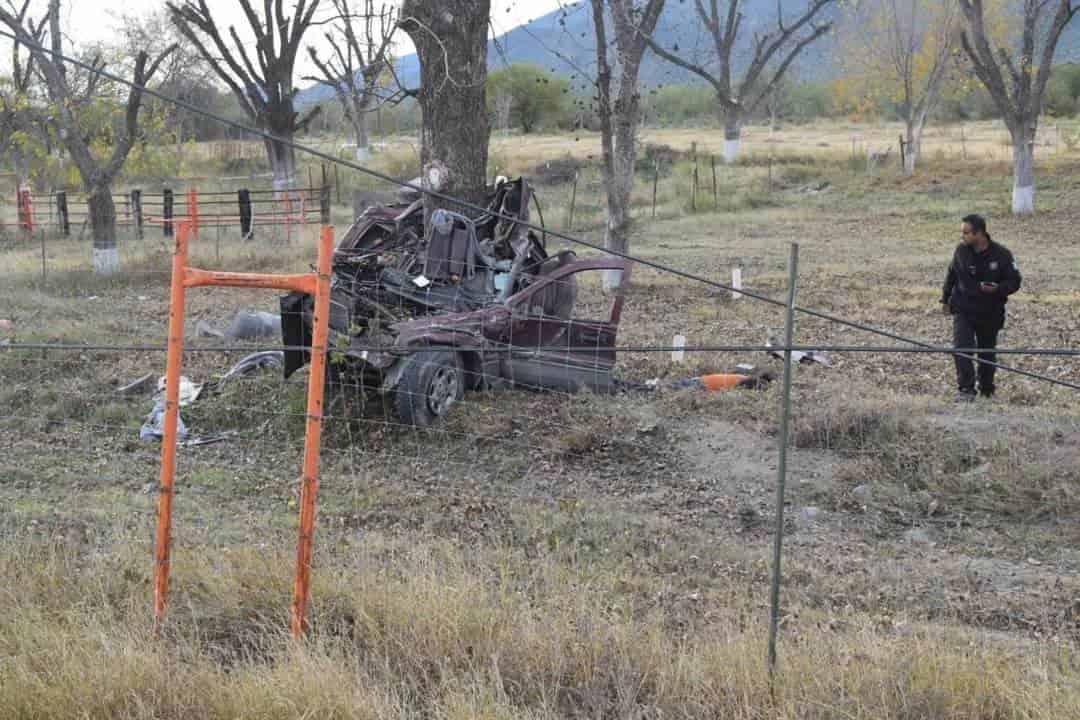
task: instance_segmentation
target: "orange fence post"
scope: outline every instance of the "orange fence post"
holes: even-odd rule
[[[291,626],[293,635],[298,637],[304,634],[308,625],[306,616],[310,587],[316,500],[319,484],[319,471],[329,324],[331,271],[331,260],[333,253],[333,227],[326,225],[321,228],[318,258],[318,271],[315,300],[310,372],[308,390],[305,447],[294,594]]]
[[[174,490],[178,419],[179,413],[179,388],[184,336],[185,294],[185,273],[187,268],[188,242],[191,231],[190,221],[182,221],[179,226],[175,243],[171,282],[166,381],[166,398],[160,469],[158,522],[156,540],[156,554],[154,596],[155,625],[159,627],[164,618],[168,599],[172,518],[172,505]]]
[[[190,222],[193,235],[197,238],[199,233],[199,220],[198,193],[196,188],[190,188],[187,195],[188,210],[187,215]]]
[[[24,188],[20,188],[17,193],[19,221],[28,234],[32,234],[34,229],[34,219],[32,207],[32,201],[31,190]]]
[[[310,589],[311,567],[319,472],[330,311],[331,263],[333,252],[333,227],[328,225],[322,228],[319,241],[317,274],[274,275],[270,274],[217,272],[188,267],[188,244],[196,226],[191,217],[197,199],[193,191],[189,193],[189,217],[180,222],[176,236],[171,283],[165,409],[159,485],[159,501],[154,588],[155,627],[159,629],[164,619],[168,602],[172,514],[176,468],[177,433],[179,414],[179,387],[182,361],[186,288],[211,286],[250,288],[285,289],[307,293],[316,297],[309,381],[297,561],[291,627],[294,635],[302,635],[307,627],[306,615]]]
[[[311,373],[308,383],[308,417],[303,450],[303,480],[300,498],[300,536],[296,553],[296,580],[293,599],[293,635],[300,636],[307,628],[308,599],[311,594],[311,558],[315,527],[315,498],[319,493],[319,456],[322,443],[324,386],[326,379],[326,352],[328,347],[330,303],[330,263],[334,256],[334,227],[324,226],[319,237],[319,270],[317,274],[276,275],[261,273],[217,272],[188,267],[188,244],[195,226],[191,216],[198,199],[192,191],[188,193],[189,217],[179,223],[173,255],[173,279],[168,312],[168,356],[165,368],[165,424],[161,444],[161,474],[159,482],[157,560],[153,575],[153,603],[154,625],[160,629],[168,602],[168,574],[173,527],[173,499],[176,476],[176,434],[180,409],[180,366],[184,356],[184,304],[187,287],[252,287],[295,290],[315,296],[315,312],[311,346]]]

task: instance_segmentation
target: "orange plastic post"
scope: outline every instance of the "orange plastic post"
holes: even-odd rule
[[[324,386],[327,357],[330,302],[331,260],[333,253],[333,227],[322,226],[318,256],[318,271],[314,310],[311,361],[308,389],[306,429],[296,570],[291,625],[292,632],[295,637],[303,636],[307,628],[307,606],[310,595],[311,568],[317,491],[319,486],[319,469],[324,397]]]
[[[198,193],[196,188],[190,188],[187,195],[188,211],[188,218],[191,224],[191,230],[194,236],[198,238],[199,228],[199,220]]]
[[[179,407],[179,387],[184,338],[185,294],[184,280],[188,253],[188,242],[191,232],[190,221],[182,221],[176,234],[172,271],[166,378],[166,398],[159,484],[159,497],[154,594],[155,622],[159,627],[164,618],[168,599],[172,516]]]

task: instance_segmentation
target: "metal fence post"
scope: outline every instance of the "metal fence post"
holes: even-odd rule
[[[331,221],[331,197],[329,185],[324,182],[320,190],[320,211],[321,223],[324,225],[329,225]]]
[[[656,216],[657,196],[659,176],[659,161],[658,159],[654,161],[654,173],[652,193],[652,217],[655,218]]]
[[[141,189],[133,189],[130,193],[130,200],[133,216],[132,221],[134,225],[135,235],[137,239],[142,240],[144,236],[143,233],[143,219]]]
[[[578,182],[578,171],[575,171],[573,180],[572,191],[569,209],[569,215],[567,223],[567,227],[570,232],[573,228],[574,211],[575,209]]]
[[[718,186],[716,168],[716,160],[715,155],[710,155],[712,178],[712,187],[714,199],[714,210],[718,210],[719,205],[718,198]]]
[[[240,224],[241,236],[243,240],[251,240],[254,236],[252,203],[249,189],[243,188],[238,190],[238,206]]]
[[[57,211],[61,232],[64,237],[70,237],[70,223],[66,192],[64,191],[58,191],[56,194],[56,201]]]
[[[155,625],[158,629],[164,620],[168,599],[172,521],[179,411],[179,393],[180,373],[184,343],[185,289],[184,277],[187,265],[188,243],[191,232],[190,220],[180,223],[174,249],[171,281],[165,401],[159,484],[159,501],[154,590]]]
[[[187,194],[187,211],[186,216],[187,220],[190,224],[190,229],[191,235],[197,239],[199,236],[199,216],[198,193],[197,188],[190,188]]]
[[[696,144],[695,142],[694,157],[694,161],[692,177],[691,200],[691,211],[696,213],[697,209],[697,196],[699,179],[698,164],[698,158],[696,152]]]
[[[310,594],[311,570],[316,511],[316,500],[319,487],[319,472],[324,403],[324,386],[327,361],[331,276],[334,234],[332,226],[326,225],[321,228],[319,241],[318,264],[313,323],[313,333],[307,403],[305,442],[299,522],[299,533],[291,621],[292,634],[296,637],[302,636],[308,627],[307,610]]]
[[[778,442],[779,450],[776,493],[776,521],[774,540],[772,577],[770,597],[770,620],[768,642],[768,670],[771,681],[775,670],[776,660],[776,646],[779,618],[779,595],[781,579],[781,564],[784,521],[784,506],[791,403],[792,365],[792,347],[794,338],[795,304],[798,263],[798,243],[792,243],[789,265],[789,290],[786,314],[783,391],[780,430]]]
[[[162,228],[164,237],[173,237],[173,231],[174,195],[171,188],[165,188],[163,191],[163,219]]]

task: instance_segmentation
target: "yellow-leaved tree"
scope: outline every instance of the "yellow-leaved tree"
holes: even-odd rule
[[[954,2],[939,0],[864,0],[848,4],[842,43],[844,54],[849,93],[856,97],[877,99],[879,103],[893,105],[905,124],[905,173],[913,173],[920,157],[923,131],[930,115],[945,93],[962,82],[958,59],[959,10]]]

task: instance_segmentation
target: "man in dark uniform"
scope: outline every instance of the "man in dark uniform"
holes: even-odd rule
[[[979,352],[978,358],[992,363],[997,359],[992,350],[996,347],[997,337],[1005,322],[1005,307],[1008,297],[1020,289],[1022,279],[1016,262],[1007,247],[993,241],[987,232],[985,218],[974,214],[962,218],[962,242],[957,248],[947,273],[941,301],[946,313],[952,314],[954,323],[953,347],[986,349],[992,352]],[[970,401],[976,398],[976,371],[971,356],[954,355],[959,390],[957,401]],[[995,366],[981,362],[977,370],[978,393],[987,398],[994,394]]]

